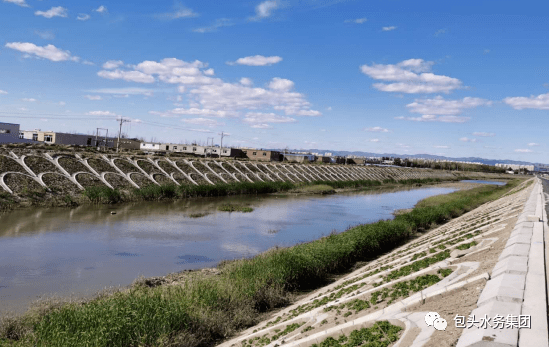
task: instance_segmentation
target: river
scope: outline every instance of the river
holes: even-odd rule
[[[87,296],[107,286],[126,286],[139,276],[152,277],[183,270],[213,267],[222,260],[253,256],[275,246],[288,246],[317,239],[334,231],[343,231],[352,226],[392,218],[395,210],[413,207],[418,201],[427,197],[452,192],[453,188],[426,187],[386,192],[356,192],[322,196],[288,195],[271,195],[192,199],[173,202],[144,202],[132,204],[104,206],[81,206],[73,209],[57,208],[23,209],[0,214],[0,315],[10,312],[23,313],[30,303],[42,296],[61,295]],[[255,210],[250,213],[216,211],[219,204],[234,202],[250,204]],[[210,213],[202,218],[190,218],[190,214],[201,212]]]

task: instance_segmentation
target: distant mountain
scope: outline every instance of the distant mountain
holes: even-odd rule
[[[336,156],[346,156],[350,155],[370,157],[393,157],[417,159],[418,158],[431,159],[455,161],[468,162],[479,162],[488,165],[495,165],[495,163],[525,165],[547,165],[545,164],[522,161],[508,160],[487,159],[478,157],[464,157],[458,158],[427,154],[417,154],[413,155],[390,153],[382,153],[384,154],[358,151],[342,151],[318,149],[298,149],[290,151],[307,151],[319,153],[331,153]]]

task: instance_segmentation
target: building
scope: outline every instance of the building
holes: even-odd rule
[[[48,144],[65,145],[94,146],[106,146],[112,148],[115,146],[116,138],[107,138],[93,135],[75,134],[65,133],[50,131],[41,131],[39,128],[34,130],[29,130],[19,131],[19,137],[24,139],[41,142]]]
[[[535,169],[534,165],[526,165],[508,164],[504,164],[498,163],[494,166],[506,169],[510,168],[513,170],[520,170],[525,169],[528,171],[534,171]]]
[[[140,150],[144,152],[164,152],[167,150],[165,144],[158,143],[152,142],[141,142],[140,145]]]
[[[117,148],[122,149],[137,150],[141,149],[141,143],[142,142],[137,139],[133,139],[121,138],[120,140],[120,144]],[[115,149],[117,147],[118,139],[115,139],[115,143],[114,145]]]
[[[326,156],[316,156],[316,160],[314,161],[318,162],[327,163],[331,163],[332,157]]]
[[[301,162],[299,163],[307,162],[311,162],[315,160],[315,156],[313,154],[309,154],[289,153],[291,154],[285,153],[287,154],[283,154],[283,156],[284,160],[288,161]]]
[[[182,147],[182,152],[185,153],[192,154],[200,156],[205,156],[207,147],[203,146],[201,146],[190,144],[192,145],[181,145]]]
[[[281,152],[272,150],[254,149],[244,149],[243,148],[242,153],[252,160],[263,161],[281,161],[283,155]]]
[[[349,158],[347,159],[347,163],[350,164],[364,165],[366,162],[367,161],[366,158],[356,157],[352,157],[354,158]]]
[[[32,141],[23,138],[20,134],[20,129],[19,131],[20,126],[19,124],[5,123],[0,123],[0,143],[31,143]]]

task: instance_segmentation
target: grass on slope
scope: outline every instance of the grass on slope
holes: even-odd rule
[[[208,346],[256,323],[261,313],[288,304],[291,291],[315,288],[325,284],[331,274],[347,270],[358,261],[371,259],[398,246],[410,238],[416,231],[428,228],[472,209],[488,201],[496,199],[519,183],[517,179],[504,186],[485,186],[465,191],[456,192],[438,200],[428,198],[410,212],[398,216],[393,220],[358,226],[341,233],[328,236],[315,241],[283,249],[272,249],[251,259],[244,259],[226,263],[221,269],[221,274],[207,277],[192,273],[181,286],[157,286],[135,285],[129,290],[81,303],[72,303],[32,311],[21,317],[3,320],[0,329],[0,341],[8,345],[25,346]]]

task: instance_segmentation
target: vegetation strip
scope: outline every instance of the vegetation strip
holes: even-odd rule
[[[391,324],[387,321],[381,321],[375,323],[372,327],[359,329],[353,331],[347,336],[341,334],[337,340],[332,337],[327,338],[319,344],[314,344],[310,347],[336,347],[343,346],[347,347],[364,346],[386,347],[397,341],[399,338],[399,333],[403,328]]]
[[[158,185],[146,180],[141,184],[148,184],[141,188],[113,189],[102,185],[86,187],[84,191],[75,195],[58,192],[56,188],[47,189],[40,187],[23,190],[18,198],[26,198],[31,205],[43,205],[46,197],[51,198],[47,204],[58,206],[74,206],[85,203],[104,204],[110,204],[135,201],[148,201],[169,200],[199,197],[208,197],[253,194],[264,194],[291,191],[289,192],[312,194],[328,194],[333,193],[335,189],[352,188],[356,189],[361,188],[377,187],[390,184],[405,185],[415,185],[442,182],[440,179],[426,178],[425,179],[387,180],[383,182],[372,180],[328,181],[319,181],[292,183],[288,182],[241,182],[191,185],[177,185],[173,183],[166,183]],[[0,210],[8,210],[16,207],[19,202],[17,198],[5,192],[0,192]]]
[[[82,303],[70,303],[37,308],[20,317],[3,319],[0,325],[0,343],[24,346],[136,346],[140,345],[155,346],[175,345],[190,346],[208,345],[232,335],[242,329],[256,324],[261,313],[288,304],[292,291],[317,288],[325,284],[332,274],[347,270],[358,261],[371,259],[397,247],[418,231],[422,231],[500,197],[518,184],[517,179],[504,186],[484,186],[477,188],[429,198],[421,202],[410,212],[397,216],[392,220],[354,227],[345,232],[328,236],[313,242],[301,244],[285,249],[272,249],[253,258],[227,262],[220,268],[221,272],[218,276],[202,276],[192,273],[181,285],[150,287],[142,283],[134,285],[131,289],[104,296]]]

